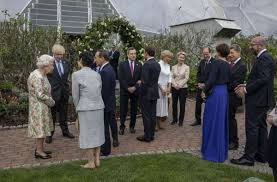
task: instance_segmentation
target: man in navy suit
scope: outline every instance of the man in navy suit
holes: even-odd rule
[[[124,135],[125,126],[125,122],[128,110],[128,103],[130,98],[130,103],[131,107],[130,108],[131,118],[129,126],[130,133],[135,133],[136,116],[137,112],[138,98],[139,97],[138,92],[139,85],[138,82],[139,82],[141,78],[141,74],[142,64],[137,61],[136,60],[136,49],[132,47],[130,47],[127,52],[128,60],[121,62],[119,66],[119,71],[120,93],[120,124],[121,122],[119,134]]]
[[[140,88],[141,104],[141,108],[143,120],[144,130],[144,135],[137,137],[137,140],[144,142],[150,142],[154,140],[155,129],[156,121],[156,110],[157,100],[159,97],[159,91],[158,80],[161,69],[160,64],[155,60],[154,55],[155,57],[155,52],[154,48],[148,47],[146,47],[144,53],[144,57],[145,61],[142,67],[141,84]]]
[[[116,83],[116,77],[113,68],[108,61],[109,59],[109,55],[107,51],[102,50],[98,50],[95,55],[95,59],[97,66],[101,66],[100,67],[99,71],[101,76],[102,82],[102,96],[104,103],[105,107],[104,111],[104,115],[105,137],[105,142],[101,147],[101,149],[102,155],[107,156],[111,153],[111,142],[109,129],[111,126],[113,138],[113,142],[118,144],[117,124],[115,119],[114,117],[116,105],[115,91]]]
[[[205,47],[202,51],[203,57],[204,59],[201,60],[198,67],[197,76],[197,81],[196,96],[195,115],[195,122],[190,125],[193,126],[201,125],[201,124],[202,104],[204,103],[204,99],[202,97],[203,88],[201,88],[201,85],[207,81],[208,75],[210,68],[211,64],[214,60],[214,59],[211,54],[211,51],[209,47]]]
[[[274,98],[274,83],[276,64],[272,56],[267,52],[266,46],[266,42],[265,37],[259,36],[252,39],[250,45],[253,52],[256,56],[252,69],[248,77],[246,84],[241,84],[236,87],[235,92],[241,97],[245,96],[245,106],[246,110],[245,115],[246,139],[245,154],[241,158],[237,159],[232,159],[230,163],[241,165],[254,166],[255,161],[265,163],[266,161],[266,155],[265,157],[266,149],[267,137],[268,135],[266,117],[267,119],[267,113],[270,108],[274,106],[275,103]]]
[[[55,59],[54,65],[54,69],[52,73],[47,75],[49,81],[51,85],[51,92],[52,96],[55,101],[55,106],[51,108],[51,112],[53,120],[54,126],[57,119],[57,114],[59,114],[59,118],[58,116],[60,126],[64,137],[73,138],[75,137],[69,132],[69,131],[67,123],[67,118],[68,102],[70,90],[69,81],[69,75],[71,71],[69,61],[68,61],[63,58],[65,53],[65,50],[63,46],[58,44],[55,44],[52,49],[53,55]],[[55,131],[51,131],[51,136],[46,137],[46,143],[51,143],[52,141],[52,137]]]
[[[231,46],[230,51],[230,56],[231,76],[230,81],[228,86],[229,98],[229,150],[235,150],[238,148],[239,144],[238,131],[237,126],[236,113],[237,109],[241,104],[242,106],[242,99],[236,95],[235,90],[235,89],[239,84],[243,84],[245,80],[247,72],[247,69],[241,58],[241,49],[239,45],[235,44]]]

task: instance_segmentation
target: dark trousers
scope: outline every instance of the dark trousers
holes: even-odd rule
[[[111,64],[111,66],[112,66],[116,76],[116,80],[118,80],[118,64]]]
[[[111,129],[111,133],[112,135],[113,141],[117,140],[118,142],[118,129],[117,122],[115,116],[115,112],[112,112],[112,119],[110,121],[109,125]]]
[[[57,113],[58,115],[58,120],[63,134],[65,134],[69,133],[67,121],[68,102],[68,99],[62,97],[60,101],[55,101],[55,106],[51,108],[51,112],[53,120],[54,128],[57,118]],[[52,132],[52,136],[54,133],[55,132]]]
[[[177,90],[174,88],[172,88],[172,102],[173,118],[173,122],[177,123],[178,120],[180,124],[182,124],[184,119],[185,113],[185,109],[187,93],[187,88],[182,88],[178,90]],[[180,110],[179,115],[179,121],[177,116],[178,110],[177,104],[179,99]]]
[[[273,168],[272,171],[273,169],[274,182],[277,182],[277,168]]]
[[[102,154],[106,156],[109,155],[110,155],[111,151],[111,147],[110,130],[110,125],[113,121],[113,116],[114,118],[113,114],[114,115],[112,111],[108,111],[110,112],[104,112],[104,125],[105,139],[105,143],[101,146],[101,150]]]
[[[156,117],[156,110],[157,100],[147,100],[143,95],[141,98],[141,108],[143,120],[144,130],[144,137],[149,140],[153,140],[154,138],[155,133]]]
[[[265,159],[266,148],[268,132],[267,129],[266,117],[268,116],[266,114],[269,108],[267,107],[255,107],[254,103],[247,103],[246,101],[245,125],[246,129],[246,140],[245,153],[246,155],[249,159],[254,161],[256,155],[260,158]]]
[[[201,123],[202,105],[204,101],[202,98],[201,93],[202,95],[202,89],[197,88],[196,97],[196,101],[195,112],[195,116],[196,122]]]
[[[238,133],[237,124],[236,115],[237,109],[239,106],[241,101],[235,95],[231,94],[229,96],[229,144],[234,143],[234,144],[238,144],[239,142]]]
[[[134,94],[121,94],[120,97],[120,120],[121,126],[120,124],[120,129],[125,129],[125,122],[128,110],[128,105],[130,99],[130,112],[131,118],[129,126],[129,128],[134,128],[136,123],[137,108],[138,102],[138,96]]]

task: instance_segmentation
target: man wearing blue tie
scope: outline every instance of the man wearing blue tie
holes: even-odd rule
[[[51,92],[52,96],[55,101],[55,105],[51,110],[54,124],[55,123],[57,119],[57,112],[60,116],[58,117],[60,126],[64,137],[73,138],[75,137],[69,132],[69,131],[67,123],[67,111],[68,107],[69,91],[69,80],[68,80],[70,72],[70,64],[67,60],[63,59],[63,58],[65,51],[64,47],[58,44],[55,44],[52,49],[53,55],[55,59],[55,61],[53,73],[47,75],[49,81],[51,85]],[[54,131],[51,132],[52,136],[46,138],[46,143],[51,143],[52,141],[52,137],[54,133]]]

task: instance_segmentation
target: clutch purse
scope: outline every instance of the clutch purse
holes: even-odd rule
[[[277,107],[274,108],[274,109],[269,112],[267,116],[267,120],[271,122],[269,123],[271,123],[275,126],[277,126]]]

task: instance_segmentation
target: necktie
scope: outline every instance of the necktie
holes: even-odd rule
[[[63,75],[61,68],[61,64],[60,66],[61,62],[59,60],[57,63],[58,66],[57,67],[60,77],[62,77],[62,73]]]
[[[133,61],[131,61],[130,65],[131,75],[133,79],[133,71],[134,73],[133,65]]]

